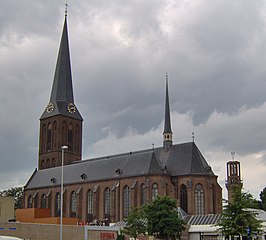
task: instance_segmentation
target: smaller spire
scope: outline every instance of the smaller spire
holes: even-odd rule
[[[195,141],[195,135],[193,131],[192,133],[192,138],[193,144]]]
[[[173,135],[171,128],[170,110],[169,98],[168,87],[168,75],[166,72],[166,89],[165,106],[165,120],[163,136],[164,136],[164,141],[163,143],[165,148],[168,149],[172,144],[172,133]]]

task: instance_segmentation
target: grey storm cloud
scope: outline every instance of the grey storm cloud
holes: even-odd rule
[[[257,178],[262,176],[261,171],[265,171],[265,157],[266,153],[264,144],[266,124],[265,120],[266,60],[266,8],[265,1],[260,0],[252,2],[248,0],[226,1],[189,0],[107,1],[82,1],[68,1],[68,23],[75,102],[84,119],[83,146],[83,158],[87,158],[126,151],[132,151],[150,147],[154,144],[161,145],[164,108],[165,74],[169,75],[170,99],[175,143],[191,141],[191,132],[195,131],[197,143],[205,156],[214,166],[223,184],[225,176],[225,162],[230,159],[230,151],[235,150],[247,169],[258,171]],[[11,0],[1,1],[0,18],[0,69],[1,77],[0,100],[0,141],[1,163],[0,173],[1,189],[17,185],[24,185],[37,164],[38,148],[39,118],[48,102],[50,94],[63,23],[65,7],[62,1]],[[254,188],[247,178],[254,178],[254,172],[246,174],[246,185],[254,195],[262,188],[262,184]],[[18,175],[13,182],[5,180],[8,173]],[[252,162],[258,165],[259,170],[253,166]]]

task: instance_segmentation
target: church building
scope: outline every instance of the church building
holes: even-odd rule
[[[190,215],[200,215],[221,213],[222,190],[217,181],[217,177],[201,153],[194,141],[180,144],[174,144],[172,138],[170,107],[168,88],[168,82],[166,78],[165,103],[165,119],[162,146],[157,148],[100,157],[92,159],[82,159],[82,127],[83,119],[74,101],[74,91],[72,85],[72,80],[68,38],[67,16],[65,16],[64,24],[52,88],[49,103],[40,118],[39,151],[38,167],[28,181],[24,189],[24,208],[37,208],[50,209],[50,217],[56,217],[60,215],[62,170],[62,158],[64,163],[63,186],[63,216],[67,218],[74,217],[83,222],[90,222],[96,219],[114,223],[125,219],[132,208],[139,207],[161,195],[167,195],[177,200],[177,205]]]

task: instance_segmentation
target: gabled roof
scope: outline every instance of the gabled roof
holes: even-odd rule
[[[64,165],[64,184],[71,184],[81,182],[89,182],[128,177],[151,175],[158,174],[162,174],[161,167],[156,159],[153,150],[148,150],[150,151],[132,153],[110,156],[103,157],[90,160],[86,160],[68,165]],[[30,180],[26,185],[26,189],[44,187],[51,186],[51,180],[53,177],[56,181],[53,185],[57,185],[61,184],[61,167],[55,167],[53,168],[45,169],[35,172]],[[82,173],[86,175],[86,177],[83,181],[81,177]],[[119,175],[117,173],[119,172],[116,170],[120,170]]]
[[[169,174],[173,176],[188,175],[214,175],[210,167],[201,153],[194,142],[188,142],[190,143],[185,143],[172,145],[168,151],[165,151],[161,148],[156,149],[155,151],[157,158],[161,160],[166,166]]]
[[[63,29],[60,46],[57,61],[54,77],[52,89],[50,99],[50,103],[52,103],[54,107],[53,111],[50,112],[44,111],[40,119],[42,119],[53,116],[58,115],[62,115],[67,116],[81,120],[83,119],[77,109],[71,113],[68,110],[68,104],[70,103],[74,104],[73,88],[72,83],[71,65],[69,47],[68,35],[67,24],[67,17],[65,16],[64,26]]]
[[[70,184],[86,182],[94,182],[103,180],[130,177],[167,174],[172,176],[191,175],[214,175],[206,161],[198,149],[195,143],[184,143],[182,144],[172,145],[168,151],[165,151],[162,147],[158,148],[116,155],[107,156],[79,162],[64,166],[64,184]],[[49,187],[61,184],[61,166],[52,168],[35,171],[25,187],[25,189],[29,189],[45,187]],[[50,181],[53,177],[56,181],[53,185]],[[86,174],[86,178],[82,180],[81,175]],[[119,171],[119,177],[117,174]]]

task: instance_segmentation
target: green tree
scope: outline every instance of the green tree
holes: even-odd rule
[[[147,228],[145,218],[144,220],[143,209],[141,208],[134,208],[130,213],[127,218],[126,220],[127,222],[127,227],[124,228],[124,233],[125,233],[131,237],[133,237],[135,240],[139,234],[145,234]]]
[[[266,212],[266,186],[260,193],[260,201],[261,199],[260,203],[261,209],[265,210]]]
[[[246,206],[247,208],[260,209],[260,205],[258,200],[255,199],[252,195],[253,194],[248,193],[244,193],[244,196],[246,200],[245,199],[246,203]]]
[[[147,220],[147,231],[149,234],[161,239],[179,239],[181,236],[181,234],[185,229],[183,220],[180,218],[176,208],[176,200],[172,199],[167,196],[158,196],[154,201],[144,206],[144,215]]]
[[[0,191],[0,196],[10,196],[14,197],[15,201],[15,209],[21,208],[23,192],[23,187],[13,187],[15,188],[11,188],[6,190]]]
[[[224,200],[225,204],[223,208],[222,217],[218,224],[222,231],[225,236],[243,236],[248,237],[249,235],[253,236],[255,232],[260,232],[261,228],[261,221],[257,219],[258,213],[249,209],[251,203],[250,201],[252,196],[248,193],[242,192],[241,189],[236,188],[234,191],[233,203],[229,203],[228,201]]]

